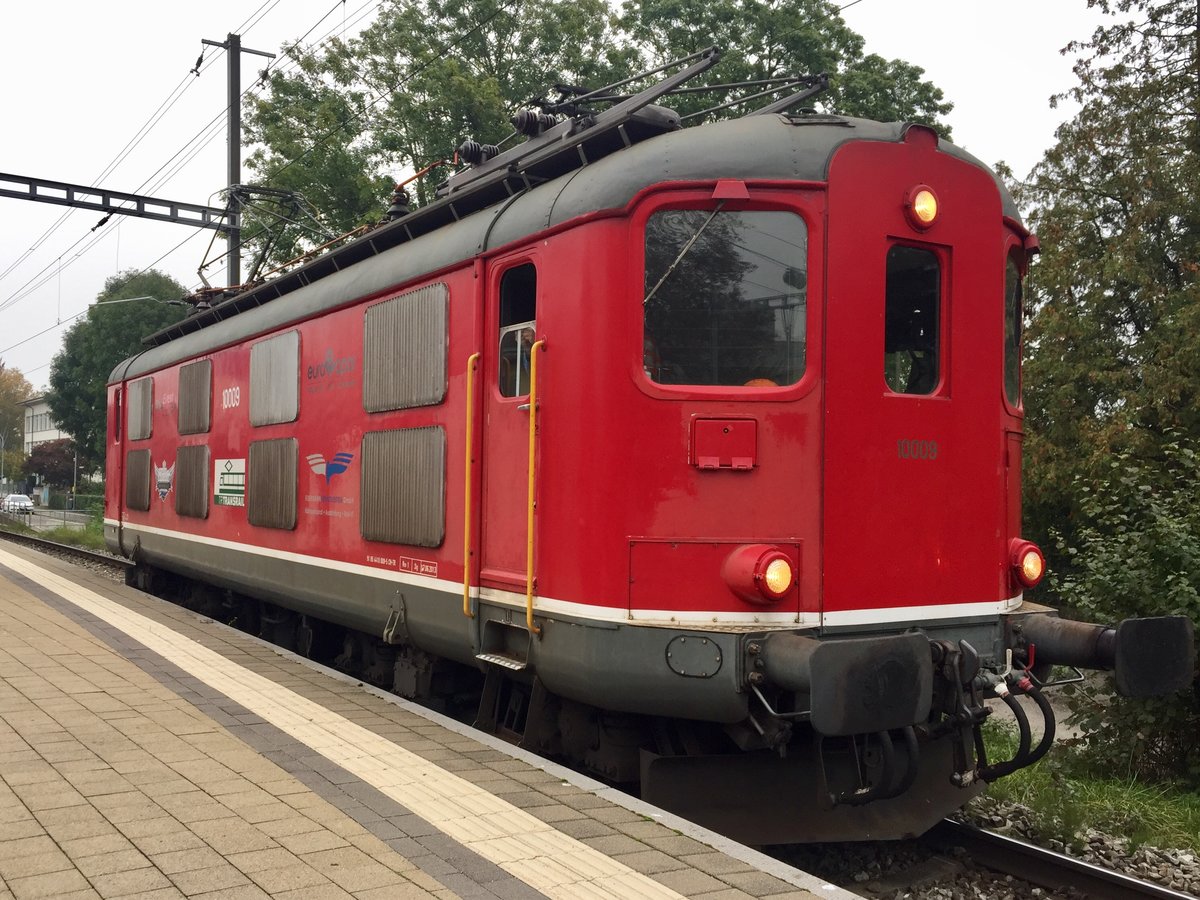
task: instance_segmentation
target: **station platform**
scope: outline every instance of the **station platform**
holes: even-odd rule
[[[0,900],[200,897],[206,900],[383,898],[696,898],[853,898],[853,894],[533,755],[218,623],[120,585],[97,573],[8,544],[0,544]]]

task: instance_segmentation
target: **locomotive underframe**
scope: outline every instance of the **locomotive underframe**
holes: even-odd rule
[[[987,781],[1036,759],[1026,745],[1022,761],[989,763],[979,727],[990,712],[984,701],[1008,669],[1021,630],[1010,623],[1042,616],[1046,609],[1029,605],[1025,614],[938,624],[898,623],[872,637],[831,631],[815,643],[837,650],[857,645],[884,648],[889,640],[916,639],[934,661],[919,717],[902,727],[880,716],[880,725],[852,734],[822,734],[812,726],[813,694],[754,678],[762,646],[774,639],[808,640],[814,631],[686,630],[538,616],[542,637],[531,641],[510,608],[482,602],[471,620],[442,591],[263,556],[250,558],[235,549],[130,531],[140,587],[152,588],[161,571],[176,599],[307,655],[333,662],[406,697],[472,711],[479,725],[529,749],[566,760],[616,784],[639,783],[644,798],[749,843],[899,838],[919,834],[983,789]],[[815,675],[840,708],[858,705],[852,670],[837,670],[843,684]],[[489,648],[510,664],[481,661],[489,629],[512,639]],[[591,662],[603,644],[609,678],[594,678]],[[872,681],[871,695],[894,696]],[[681,638],[694,647],[679,656]],[[1042,726],[1053,736],[1051,717]]]

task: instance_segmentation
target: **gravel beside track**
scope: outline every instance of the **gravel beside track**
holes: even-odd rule
[[[772,853],[783,860],[869,898],[887,900],[1088,900],[1088,895],[1078,890],[1051,891],[1015,877],[995,872],[976,863],[961,847],[944,853],[922,839],[902,841],[828,844],[774,848]],[[1045,842],[1046,848],[1189,895],[1200,897],[1200,860],[1192,851],[1144,846],[1132,848],[1127,839],[1088,829],[1082,850],[1064,847],[1060,841]],[[961,821],[1036,844],[1029,809],[981,796],[957,817]]]

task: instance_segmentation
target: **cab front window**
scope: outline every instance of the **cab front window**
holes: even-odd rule
[[[716,209],[667,209],[653,213],[646,223],[645,242],[643,365],[646,375],[658,384],[766,387],[797,383],[805,371],[807,259],[807,228],[801,216],[783,211],[725,211]]]

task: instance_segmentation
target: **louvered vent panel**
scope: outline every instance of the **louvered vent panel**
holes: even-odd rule
[[[296,421],[298,412],[299,358],[299,331],[290,331],[252,345],[251,349],[250,384],[250,419],[252,425],[258,426]]]
[[[127,415],[127,432],[129,439],[134,440],[146,439],[151,436],[153,381],[153,377],[146,377],[129,383],[127,390],[128,394]]]
[[[442,427],[422,427],[364,434],[362,446],[362,534],[365,539],[427,547],[438,547],[444,539],[445,517],[445,433]]]
[[[368,413],[438,404],[445,398],[447,383],[447,336],[448,288],[443,282],[415,290],[367,308],[364,326],[364,408]]]
[[[149,450],[134,450],[128,452],[126,456],[126,476],[125,504],[128,509],[145,511],[149,509],[150,501],[150,481],[151,467]]]
[[[206,359],[180,367],[179,384],[178,431],[180,435],[208,433],[210,425],[212,365],[211,360]]]
[[[209,448],[205,445],[180,447],[177,455],[175,477],[175,508],[178,515],[204,519],[208,516],[210,459]]]
[[[248,520],[253,525],[292,530],[296,525],[298,441],[293,438],[281,439],[251,442],[249,447],[248,476]]]

